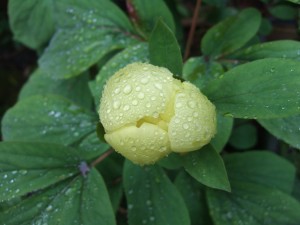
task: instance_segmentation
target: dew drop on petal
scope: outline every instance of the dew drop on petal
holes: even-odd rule
[[[123,91],[126,95],[127,94],[131,93],[132,89],[132,87],[128,84],[124,87]]]
[[[142,92],[138,94],[138,98],[141,99],[145,98],[144,97],[144,92],[143,94]]]

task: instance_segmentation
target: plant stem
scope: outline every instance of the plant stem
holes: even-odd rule
[[[201,0],[197,0],[196,6],[194,11],[193,16],[191,27],[189,32],[188,39],[186,45],[184,57],[184,61],[186,61],[190,54],[190,50],[192,45],[195,31],[197,23],[197,21],[201,5]]]
[[[94,167],[95,166],[109,156],[109,155],[113,153],[115,151],[112,149],[110,149],[104,153],[91,163],[90,167]]]

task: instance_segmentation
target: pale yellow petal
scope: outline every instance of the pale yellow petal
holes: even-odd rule
[[[108,143],[118,152],[128,159],[137,164],[143,165],[146,164],[152,164],[165,156],[170,153],[169,141],[167,132],[156,125],[144,122],[140,127],[132,126],[126,126],[114,131],[110,133],[105,134],[105,138]]]
[[[138,121],[145,117],[159,118],[161,114],[164,114],[174,95],[172,85],[173,78],[171,72],[164,68],[142,63],[133,63],[120,70],[109,79],[105,87],[101,100],[100,109],[99,108],[100,119],[106,131],[109,132],[120,128],[126,125],[134,124]]]
[[[170,143],[172,151],[177,152],[186,152],[196,150],[200,148],[210,142],[211,138],[215,135],[216,131],[216,117],[215,106],[200,92],[198,88],[188,82],[184,82],[182,85],[182,90],[178,92],[175,98],[175,116],[171,119],[168,130]]]

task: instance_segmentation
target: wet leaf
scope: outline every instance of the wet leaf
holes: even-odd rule
[[[212,81],[208,86],[203,89],[203,93],[215,104],[219,113],[238,118],[257,118],[262,119],[275,118],[298,114],[300,111],[300,92],[299,88],[300,84],[300,69],[299,62],[293,60],[277,59],[263,59],[241,65],[234,68],[225,73],[220,79]]]
[[[227,143],[230,137],[233,125],[233,118],[224,116],[218,113],[217,116],[217,132],[215,136],[213,138],[210,143],[219,154],[223,149]]]
[[[11,141],[26,141],[49,142],[60,143],[64,145],[70,145],[77,142],[90,133],[95,130],[97,118],[94,114],[67,100],[58,96],[51,95],[45,96],[40,96],[36,95],[36,96],[29,97],[19,102],[13,107],[7,111],[2,121],[2,129],[4,140]]]
[[[200,225],[198,224],[212,225],[212,222],[209,216],[208,208],[206,202],[206,198],[204,190],[204,186],[199,183],[185,172],[181,171],[177,176],[175,179],[174,183],[175,185],[178,189],[183,197],[189,211],[190,216],[191,220],[191,225]]]
[[[29,79],[22,89],[19,96],[19,100],[22,100],[28,97],[35,95],[43,95],[52,94],[62,96],[87,109],[92,109],[92,97],[88,85],[89,78],[88,74],[83,74],[74,78],[68,79],[67,80],[61,79],[57,79],[47,76],[38,68],[33,74],[31,74]]]
[[[137,42],[137,40],[132,33],[133,29],[128,19],[123,12],[110,1],[104,0],[92,0],[88,1],[72,0],[66,0],[55,2],[58,12],[59,18],[57,31],[51,41],[49,46],[39,60],[40,67],[48,74],[52,77],[60,78],[69,78],[80,74],[98,61],[107,54],[115,50],[124,48]]]
[[[54,187],[40,191],[9,207],[0,212],[0,221],[5,221],[5,224],[9,225],[30,224],[57,224],[72,225],[76,224],[91,225],[102,223],[100,224],[114,225],[116,224],[114,215],[105,185],[101,176],[95,169],[92,169],[87,177],[78,176],[60,183]]]
[[[245,49],[239,51],[235,53],[232,57],[241,60],[254,60],[268,58],[286,58],[291,59],[300,60],[300,43],[299,41],[289,40],[278,40],[280,41],[275,41],[262,43],[251,46]]]
[[[280,157],[273,153],[264,151],[261,152],[252,150],[254,151],[242,153],[238,153],[227,155],[224,159],[230,181],[246,181],[249,183],[257,184],[280,190],[289,194],[291,193],[295,176],[295,169],[293,165],[285,159]]]
[[[272,134],[278,138],[279,139],[284,141],[294,147],[300,149],[300,115],[295,115],[297,116],[292,116],[288,117],[273,119],[263,120],[259,120],[259,123]]]
[[[143,224],[185,225],[189,225],[190,221],[187,209],[183,200],[180,194],[176,188],[171,182],[160,167],[156,166],[152,166],[142,167],[135,165],[128,161],[126,161],[123,177],[124,177],[124,187],[128,205],[128,222],[130,225]]]
[[[197,86],[200,90],[206,86],[209,82],[220,77],[224,72],[222,65],[215,61],[212,61],[206,62],[204,58],[202,57],[194,57],[196,58],[191,58],[186,61],[183,68],[183,78]]]
[[[43,46],[51,37],[55,30],[54,18],[53,1],[49,0],[40,1],[38,0],[25,0],[27,1],[10,0],[8,6],[8,10],[10,26],[13,33],[15,39],[21,42],[31,48],[37,49]]]
[[[184,166],[188,173],[193,177],[199,182],[209,187],[224,190],[230,192],[230,185],[222,158],[211,145],[207,145],[201,149],[197,151],[191,152],[184,157]]]
[[[175,75],[181,76],[182,72],[183,63],[182,62],[182,57],[180,47],[173,32],[170,29],[162,20],[158,20],[156,25],[154,28],[150,37],[149,44],[150,63],[154,65],[168,68],[171,72]]]
[[[77,166],[82,159],[74,149],[54,144],[13,142],[0,142],[0,175],[1,179],[0,190],[0,202],[9,200],[46,187],[73,176],[79,172]]]
[[[250,152],[244,153],[231,154],[224,158],[232,188],[232,192],[228,193],[211,189],[207,189],[207,198],[210,211],[214,224],[229,225],[241,223],[254,225],[275,224],[299,224],[300,218],[299,212],[300,208],[300,203],[289,195],[293,186],[293,180],[295,173],[293,166],[284,159],[277,156],[271,153],[263,152]]]
[[[111,58],[101,69],[97,75],[95,81],[89,82],[90,88],[94,97],[95,104],[97,109],[99,108],[100,99],[102,94],[103,89],[106,82],[112,75],[120,69],[131,63],[138,62],[148,62],[148,57],[149,59],[148,52],[148,44],[146,43],[138,43],[138,44],[128,47]]]
[[[129,0],[128,3],[129,13],[131,14],[131,18],[133,22],[137,24],[138,28],[139,29],[143,31],[146,35],[147,36],[150,34],[154,27],[158,19],[162,19],[175,34],[175,25],[172,14],[168,8],[164,0],[159,0],[146,1],[142,0]]]
[[[201,49],[203,54],[216,58],[226,55],[237,50],[242,47],[250,40],[254,37],[258,30],[260,26],[261,20],[261,16],[257,9],[249,8],[245,9],[238,14],[234,16],[228,18],[222,21],[208,30],[202,39],[201,44]]]

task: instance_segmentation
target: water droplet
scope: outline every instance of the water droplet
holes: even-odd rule
[[[189,101],[188,104],[189,107],[193,109],[194,108],[196,107],[196,102],[194,101]]]
[[[144,93],[139,93],[138,96],[139,99],[143,99],[144,97]]]
[[[134,151],[138,150],[137,149],[136,146],[132,146],[131,150]]]
[[[115,95],[116,94],[119,94],[120,93],[120,89],[118,88],[114,90]]]
[[[128,111],[130,108],[130,106],[129,105],[125,105],[123,109],[124,111]]]
[[[199,114],[197,113],[199,112],[194,112],[193,115],[196,119],[197,118]]]
[[[154,85],[157,89],[162,90],[162,85],[159,83],[155,83]]]
[[[180,119],[177,118],[173,121],[178,124],[179,122],[180,124]]]
[[[187,124],[183,124],[183,128],[186,129],[190,128],[189,127],[189,125]]]
[[[46,209],[46,211],[51,211],[53,209],[52,205],[49,205]]]
[[[142,87],[138,86],[134,89],[138,92],[142,89],[140,88]]]
[[[138,101],[137,100],[133,100],[132,103],[132,105],[136,106],[137,104],[138,106]]]
[[[143,84],[147,84],[149,81],[150,80],[146,77],[145,77],[141,79],[141,83]]]
[[[147,108],[150,108],[151,106],[150,102],[149,104],[148,102],[146,105]]]
[[[176,107],[178,108],[182,107],[182,103],[178,102],[180,103],[176,103]]]
[[[132,89],[132,87],[128,84],[124,87],[123,91],[126,95],[127,94],[131,93]]]
[[[119,101],[114,101],[113,106],[114,109],[116,109],[120,108],[121,104]]]

